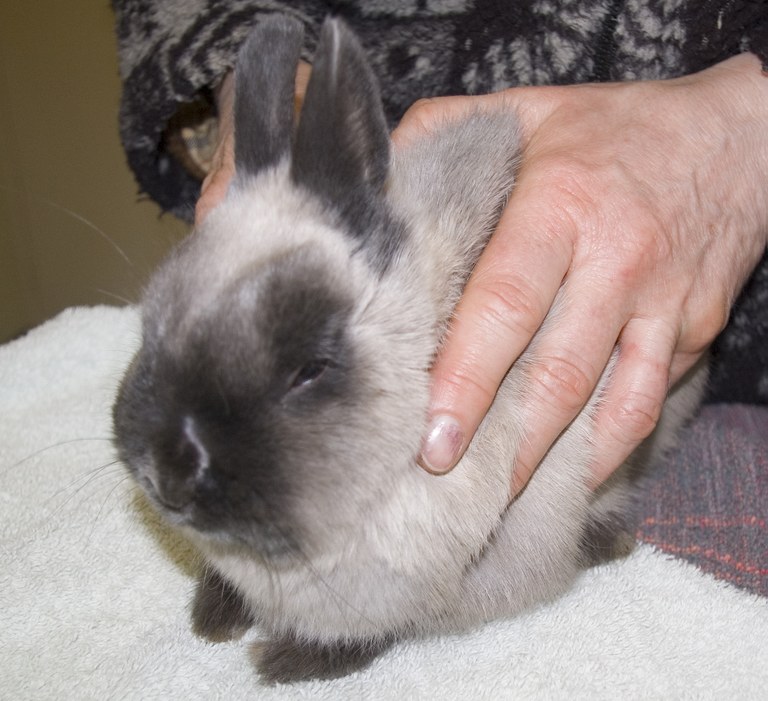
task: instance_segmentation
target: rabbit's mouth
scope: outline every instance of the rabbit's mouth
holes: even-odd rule
[[[275,565],[292,560],[302,551],[294,530],[268,500],[259,498],[243,485],[220,484],[203,470],[194,475],[176,473],[158,466],[155,460],[147,459],[139,466],[134,462],[131,469],[138,484],[154,508],[168,524],[185,532],[194,540],[207,543],[219,549],[233,548],[241,555],[248,555]]]
[[[199,543],[204,542],[218,550],[232,550],[242,556],[246,556],[278,567],[283,563],[294,563],[297,555],[301,554],[301,548],[291,530],[283,526],[268,515],[251,516],[247,519],[236,519],[231,512],[225,514],[213,512],[193,499],[184,503],[174,502],[167,491],[161,492],[152,486],[148,488],[142,483],[145,492],[151,502],[167,523],[184,532],[193,540]]]

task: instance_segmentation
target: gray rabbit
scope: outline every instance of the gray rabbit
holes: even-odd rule
[[[399,152],[393,163],[377,84],[354,35],[337,19],[324,23],[300,122],[293,127],[293,79],[302,43],[302,25],[283,17],[261,22],[242,47],[236,68],[236,176],[225,199],[158,269],[144,296],[142,345],[125,376],[113,412],[118,453],[156,508],[199,547],[207,563],[192,606],[195,631],[211,639],[234,638],[255,623],[268,639],[257,651],[257,667],[271,681],[337,677],[364,666],[398,639],[461,630],[553,598],[565,591],[582,567],[629,551],[633,476],[626,465],[595,493],[587,487],[593,414],[600,390],[549,452],[524,491],[509,505],[510,478],[525,430],[518,408],[537,349],[536,337],[508,375],[486,419],[459,465],[447,476],[431,476],[415,464],[426,422],[430,365],[460,292],[511,191],[518,155],[518,126],[513,113],[474,112]],[[707,371],[703,364],[673,390],[656,432],[633,458],[633,463],[653,459],[697,406]]]

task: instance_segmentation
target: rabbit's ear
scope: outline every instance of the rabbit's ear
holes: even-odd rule
[[[370,187],[376,194],[386,179],[389,163],[389,138],[377,81],[356,38],[342,21],[329,19],[323,24],[297,133],[292,162],[292,175],[295,182],[307,187],[332,206],[344,210],[352,198],[359,198]]]
[[[263,169],[277,164],[281,158],[289,153],[293,128],[295,79],[303,38],[303,24],[284,16],[275,16],[261,21],[251,33],[240,50],[235,68],[235,98],[234,117],[236,170],[239,176],[257,174]]]

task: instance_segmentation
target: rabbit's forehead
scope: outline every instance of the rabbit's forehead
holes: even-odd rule
[[[217,266],[219,280],[241,267],[246,267],[282,254],[284,251],[311,244],[322,248],[328,257],[345,263],[352,253],[349,239],[333,224],[334,218],[311,194],[290,184],[287,179],[276,172],[233,187],[222,205],[209,215],[210,220],[201,232],[204,245],[215,258],[208,262]]]
[[[152,326],[163,336],[163,330],[193,328],[199,321],[238,301],[231,296],[234,289],[245,295],[259,291],[258,286],[238,286],[241,280],[254,280],[288,257],[301,262],[297,252],[306,251],[313,265],[300,265],[296,272],[297,282],[308,275],[334,283],[340,290],[364,292],[370,285],[370,274],[364,261],[354,250],[352,240],[332,225],[332,216],[322,211],[322,206],[309,194],[289,185],[278,173],[233,188],[223,203],[209,214],[202,227],[195,231],[176,256],[155,277],[145,300]]]

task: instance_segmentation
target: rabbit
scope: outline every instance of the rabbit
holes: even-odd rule
[[[339,18],[323,23],[302,113],[294,127],[293,78],[303,42],[303,25],[285,16],[258,23],[240,50],[235,71],[235,176],[225,198],[158,268],[143,294],[142,342],[123,379],[113,409],[115,442],[119,456],[155,508],[196,545],[206,562],[192,605],[193,630],[212,641],[236,638],[256,624],[265,638],[253,651],[262,678],[272,683],[343,676],[362,668],[399,640],[465,630],[553,599],[567,590],[581,569],[632,549],[632,495],[637,486],[632,462],[654,460],[696,408],[707,377],[704,361],[671,392],[656,431],[635,456],[595,492],[588,486],[594,414],[617,354],[589,403],[553,446],[523,491],[509,504],[509,486],[526,429],[519,409],[537,351],[537,335],[507,375],[490,410],[460,463],[449,474],[433,476],[416,464],[428,411],[429,370],[465,281],[498,219],[513,185],[520,149],[519,123],[512,111],[475,111],[446,123],[393,157],[377,81],[354,34]],[[557,321],[557,301],[542,328]]]

